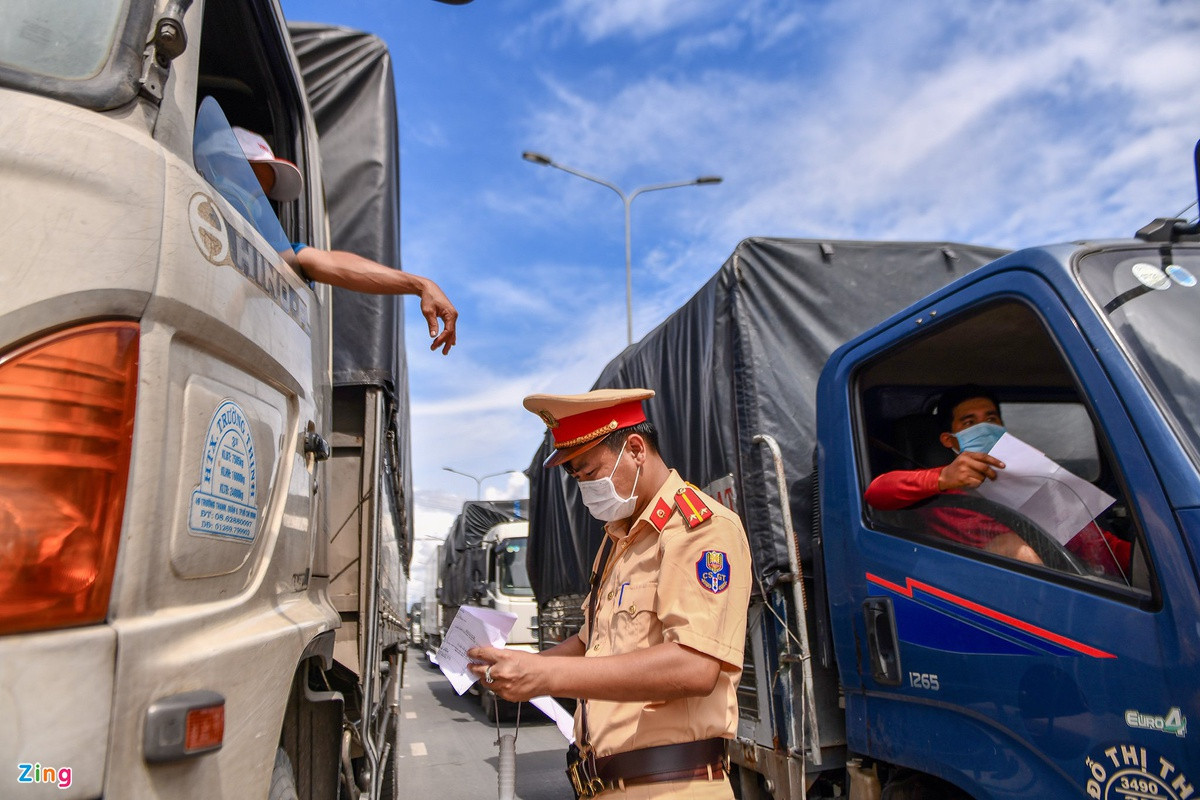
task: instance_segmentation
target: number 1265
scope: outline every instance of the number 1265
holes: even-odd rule
[[[924,689],[934,691],[940,691],[940,685],[938,675],[934,674],[915,672],[910,672],[909,677],[910,687]]]

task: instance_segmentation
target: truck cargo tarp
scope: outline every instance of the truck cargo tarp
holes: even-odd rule
[[[383,42],[373,35],[343,28],[298,22],[289,24],[289,32],[301,67],[306,93],[317,126],[333,248],[352,252],[394,268],[400,269],[400,162],[394,82],[390,55]],[[402,397],[406,374],[402,298],[392,295],[370,295],[334,288],[333,293],[333,385],[380,385]]]
[[[650,387],[657,395],[644,403],[649,418],[659,430],[663,458],[687,480],[703,488],[729,477],[736,507],[746,525],[756,573],[770,589],[789,568],[773,457],[767,448],[752,441],[758,433],[774,437],[781,449],[792,518],[803,561],[812,559],[809,532],[813,454],[816,441],[816,384],[823,365],[836,347],[962,275],[1006,253],[1002,250],[961,244],[833,241],[755,238],[742,241],[718,272],[686,303],[640,341],[629,347],[603,369],[593,388]],[[575,484],[562,469],[542,469],[541,463],[551,450],[548,436],[530,464],[531,510],[528,562],[531,580],[538,601],[587,592],[587,576],[604,531],[581,504]]]
[[[361,31],[297,21],[289,24],[289,32],[301,69],[305,90],[317,128],[332,248],[351,252],[393,268],[400,269],[400,159],[396,100],[391,58],[383,40]],[[413,543],[413,518],[405,498],[412,498],[409,389],[407,375],[402,297],[391,295],[373,295],[332,288],[332,375],[335,397],[359,387],[380,387],[389,397],[387,426],[396,432],[396,470],[399,476],[395,500],[398,529],[403,531],[402,559],[406,573]],[[351,428],[359,422],[344,422],[335,417],[334,429]]]
[[[459,606],[471,599],[474,588],[486,573],[486,553],[479,547],[487,532],[496,525],[526,519],[527,500],[506,500],[502,501],[467,501],[451,526],[442,549],[442,560],[439,570],[439,601],[446,606]]]

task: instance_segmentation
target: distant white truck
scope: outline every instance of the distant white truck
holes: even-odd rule
[[[482,606],[515,613],[517,617],[509,637],[509,646],[526,648],[532,652],[537,650],[537,608],[526,566],[526,549],[528,533],[527,500],[518,499],[499,501],[466,501],[447,534],[445,544],[439,547],[436,587],[436,612],[427,606],[424,612],[426,653],[434,653],[439,648],[446,629],[451,625],[460,607],[464,605]],[[493,693],[480,690],[478,683],[470,690],[479,697],[487,716],[493,721],[516,706],[499,702]]]
[[[528,532],[528,521],[519,521],[495,525],[485,535],[480,546],[483,552],[485,567],[484,577],[475,604],[514,614],[516,618],[508,640],[508,647],[537,652],[537,606],[526,567]],[[480,702],[489,720],[493,722],[512,711],[513,706],[479,684],[475,684],[479,690]]]

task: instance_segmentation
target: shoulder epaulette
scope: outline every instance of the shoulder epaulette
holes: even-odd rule
[[[675,496],[675,504],[690,528],[695,528],[713,516],[713,512],[700,498],[695,488],[689,485],[679,489]]]

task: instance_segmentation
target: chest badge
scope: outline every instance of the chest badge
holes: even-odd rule
[[[704,552],[696,564],[697,579],[701,586],[714,594],[719,594],[728,588],[730,577],[730,569],[726,553],[719,551],[711,550]]]

